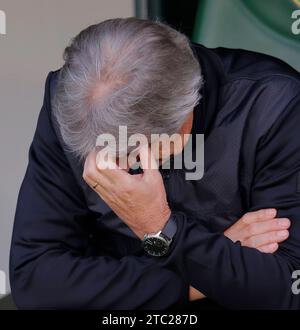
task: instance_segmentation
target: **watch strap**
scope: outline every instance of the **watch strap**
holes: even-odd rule
[[[177,227],[176,218],[174,214],[171,214],[165,226],[162,230],[161,233],[168,238],[172,240],[176,233],[177,229]]]

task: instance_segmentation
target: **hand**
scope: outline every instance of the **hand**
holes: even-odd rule
[[[233,242],[240,241],[243,246],[255,248],[264,253],[273,253],[279,248],[278,243],[279,243],[287,239],[289,235],[288,229],[290,226],[290,220],[286,218],[275,218],[277,213],[275,209],[266,209],[247,213],[224,232],[224,235],[231,239]],[[201,292],[191,286],[190,285],[189,294],[189,300],[192,301],[201,299],[206,297]]]
[[[83,176],[84,180],[89,184],[119,217],[123,221],[124,221],[141,240],[146,233],[155,233],[163,229],[169,217],[171,212],[167,202],[166,194],[162,178],[157,166],[157,164],[148,146],[140,149],[140,160],[143,170],[143,174],[131,175],[126,171],[118,167],[114,162],[110,161],[110,168],[103,169],[100,163],[102,159],[96,157],[96,152],[91,152],[88,156],[85,162]]]
[[[260,251],[266,253],[273,253],[279,248],[278,243],[279,243],[287,239],[289,235],[290,220],[286,218],[275,218],[277,213],[275,209],[266,209],[247,213],[224,232],[224,235],[231,239],[233,242],[240,241],[242,246],[245,246],[258,249]]]

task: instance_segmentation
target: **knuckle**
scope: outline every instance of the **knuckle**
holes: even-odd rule
[[[83,177],[86,181],[87,180],[92,178],[92,171],[90,169],[86,168],[83,173]]]
[[[86,166],[85,167],[83,173],[83,179],[86,181],[90,179],[90,180],[94,178],[94,176],[95,176],[93,167],[92,167],[88,165]]]
[[[82,175],[82,177],[86,182],[88,179],[87,173],[85,170]]]
[[[244,214],[241,219],[243,223],[247,224],[250,216],[250,215],[249,211],[248,213]]]

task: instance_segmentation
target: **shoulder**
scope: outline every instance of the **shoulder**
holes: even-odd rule
[[[52,108],[52,104],[55,96],[55,93],[59,77],[60,71],[60,69],[57,69],[59,70],[49,72],[46,80],[45,89],[45,96],[48,100],[50,108]]]
[[[238,49],[233,49],[219,48],[214,50],[216,54],[222,63],[225,77],[224,84],[228,88],[232,87],[234,90],[238,85],[242,89],[249,91],[250,95],[262,101],[264,107],[269,106],[276,106],[283,109],[296,97],[300,94],[300,74],[294,69],[286,63],[274,57],[267,55],[255,52]]]
[[[294,82],[296,84],[300,85],[300,73],[283,61],[275,57],[268,55],[256,52],[240,49],[216,48],[212,50],[218,57],[223,67],[224,73],[226,76],[227,80],[248,78],[256,81],[263,80],[278,80]]]
[[[53,112],[53,108],[52,101],[55,94],[56,85],[58,77],[59,71],[60,70],[48,72],[44,88],[43,104],[39,115],[33,142],[34,145],[57,146],[60,148],[61,140],[60,142],[57,126],[54,119]]]
[[[224,93],[236,95],[236,101],[246,102],[249,109],[249,116],[257,118],[257,123],[261,123],[265,121],[271,123],[277,119],[284,112],[299,105],[300,89],[300,74],[286,63],[274,57],[267,55],[255,52],[238,49],[217,48],[213,50],[222,65],[225,79],[223,79]]]
[[[239,120],[244,120],[242,125],[253,141],[258,139],[267,132],[277,122],[281,121],[283,117],[287,116],[291,117],[298,117],[300,113],[300,74],[286,63],[274,57],[246,50],[221,48],[209,49],[200,45],[195,46],[199,59],[203,53],[210,57],[213,64],[218,66],[219,81],[222,88],[219,89],[219,117],[226,123]]]
[[[240,49],[218,48],[207,48],[200,44],[191,43],[192,49],[195,51],[200,63],[203,56],[210,59],[206,63],[211,66],[219,68],[214,71],[210,70],[210,74],[217,74],[219,83],[223,88],[221,90],[227,100],[229,98],[235,98],[240,102],[245,96],[249,102],[258,98],[266,102],[271,105],[277,103],[277,99],[280,98],[280,104],[284,106],[300,93],[300,73],[281,60],[271,56],[260,53]]]

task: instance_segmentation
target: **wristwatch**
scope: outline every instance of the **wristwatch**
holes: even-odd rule
[[[171,214],[171,215],[167,222],[165,226],[162,230],[155,234],[146,234],[144,237],[142,244],[143,248],[148,254],[152,256],[159,257],[166,255],[168,252],[174,236],[175,236],[177,229],[176,218],[174,214]]]

